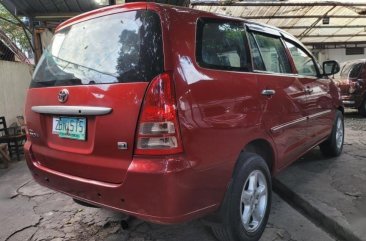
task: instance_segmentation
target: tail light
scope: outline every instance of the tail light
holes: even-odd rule
[[[164,73],[154,78],[150,84],[147,91],[143,102],[136,137],[135,154],[161,155],[168,154],[175,154],[183,151],[180,134],[177,115],[176,100],[171,76],[167,73]]]

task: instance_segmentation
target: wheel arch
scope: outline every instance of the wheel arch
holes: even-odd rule
[[[338,106],[338,108],[337,109],[342,112],[343,115],[344,113],[344,107],[342,106]]]
[[[244,153],[249,152],[257,154],[263,158],[266,162],[269,169],[272,175],[274,173],[275,167],[276,157],[275,150],[271,142],[263,138],[259,138],[261,139],[256,139],[249,142],[245,145],[241,151],[241,152],[234,167],[233,175],[235,174],[235,170],[239,169],[237,167],[241,165],[240,160],[242,160],[243,159],[239,157]]]

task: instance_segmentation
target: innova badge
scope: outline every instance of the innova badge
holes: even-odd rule
[[[58,98],[59,102],[63,103],[67,101],[69,96],[69,91],[66,89],[62,89],[58,94]]]

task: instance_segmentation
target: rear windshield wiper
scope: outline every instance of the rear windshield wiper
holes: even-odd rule
[[[45,87],[54,86],[71,85],[82,85],[82,83],[81,79],[75,78],[70,78],[68,79],[59,79],[61,80],[56,79],[43,81],[38,81],[35,79],[32,81],[31,86],[32,87]]]

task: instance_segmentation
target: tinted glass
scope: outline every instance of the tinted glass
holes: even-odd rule
[[[360,75],[362,70],[364,66],[364,62],[359,60],[355,60],[357,61],[351,61],[343,63],[341,69],[340,74],[339,74],[341,79],[356,78]]]
[[[265,67],[266,71],[278,73],[292,73],[291,67],[288,59],[286,53],[285,49],[280,38],[264,35],[257,33],[253,33],[256,40],[263,60]]]
[[[247,54],[245,50],[245,33],[243,24],[236,22],[200,21],[198,25],[197,54],[197,61],[201,66],[211,68],[231,70],[247,70]]]
[[[140,10],[109,15],[93,19],[73,25],[62,30],[55,35],[51,44],[41,58],[33,76],[31,87],[36,87],[66,85],[79,85],[130,82],[149,81],[155,76],[163,71],[162,37],[159,18],[157,14],[153,12],[144,10]]]
[[[256,70],[258,70],[265,71],[266,69],[264,65],[264,63],[258,47],[257,43],[256,43],[254,38],[251,33],[250,35],[249,33],[249,40],[251,52],[252,60],[253,64],[253,68]]]
[[[362,69],[364,64],[363,63],[360,63],[353,65],[349,74],[349,78],[356,79],[354,78],[358,78]]]
[[[314,61],[311,56],[306,53],[305,51],[291,43],[286,41],[285,43],[290,51],[292,57],[294,61],[298,74],[308,76],[316,76],[318,75]]]

